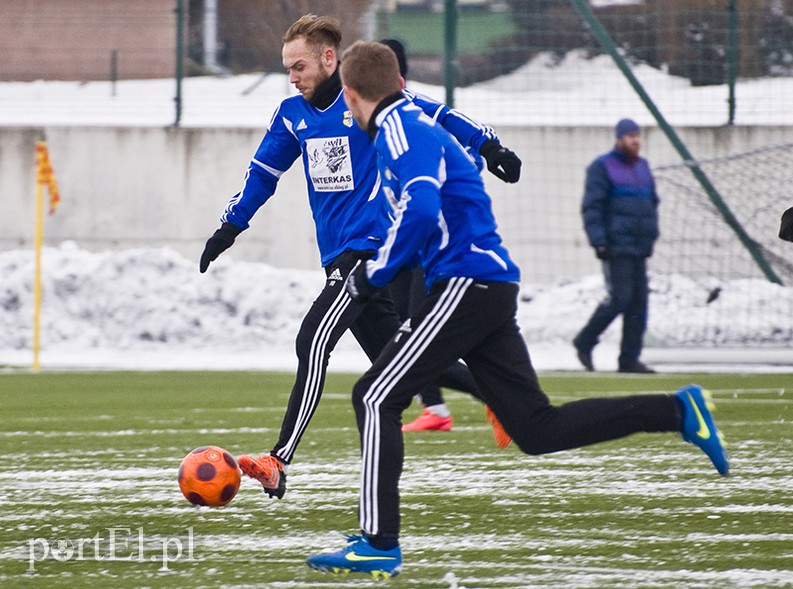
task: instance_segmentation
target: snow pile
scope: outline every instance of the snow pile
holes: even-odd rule
[[[229,252],[217,260],[206,274],[199,274],[196,260],[189,260],[168,249],[141,249],[95,253],[80,249],[68,241],[57,248],[43,249],[43,304],[41,328],[43,351],[83,356],[82,365],[94,365],[109,351],[118,355],[148,353],[156,366],[188,365],[201,368],[206,359],[218,359],[216,367],[248,367],[290,369],[294,366],[293,342],[303,316],[324,284],[324,272],[285,270],[258,263],[235,262]],[[655,277],[653,283],[648,344],[662,347],[697,344],[697,338],[709,337],[727,345],[743,345],[790,336],[788,309],[793,308],[793,290],[761,281],[737,281],[723,285],[719,298],[707,304],[706,293],[681,276]],[[570,342],[604,294],[602,276],[591,276],[554,285],[523,285],[518,319],[532,353],[549,345],[553,368],[577,368]],[[9,351],[27,354],[32,347],[34,258],[32,250],[0,251],[0,273],[4,278],[0,291],[0,351],[7,360]],[[337,367],[358,369],[368,364],[352,338],[345,335],[337,350],[353,354],[350,361]],[[607,350],[619,346],[619,320],[603,335]],[[238,354],[239,365],[227,359]],[[761,310],[747,315],[746,308]]]
[[[221,262],[214,264],[206,274],[199,274],[197,264],[168,249],[142,249],[97,253],[86,252],[67,242],[58,249],[45,248],[43,254],[43,277],[42,346],[50,347],[142,349],[180,347],[279,347],[291,345],[303,315],[323,285],[324,279],[322,272],[279,270],[263,264]],[[6,328],[0,332],[0,348],[22,349],[32,347],[31,319],[33,315],[33,251],[0,252],[0,272],[5,277],[0,293],[0,321]]]

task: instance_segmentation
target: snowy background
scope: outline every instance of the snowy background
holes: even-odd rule
[[[632,113],[640,124],[654,126],[656,122],[608,55],[587,59],[582,52],[572,51],[561,62],[549,55],[540,55],[510,74],[455,91],[455,107],[475,118],[495,127],[530,125],[612,125],[627,113]],[[68,125],[165,126],[174,124],[176,83],[172,79],[109,82],[49,81],[0,83],[0,126]],[[284,97],[297,94],[284,74],[271,73],[220,77],[185,77],[182,88],[183,106],[180,124],[186,127],[248,127],[265,128],[273,111]],[[632,70],[671,124],[678,126],[715,126],[727,124],[727,85],[693,87],[688,80],[639,63]],[[777,77],[739,81],[735,93],[737,125],[793,125],[793,79]],[[445,99],[445,88],[408,81],[409,88],[440,101]]]
[[[324,282],[323,272],[285,270],[254,263],[234,262],[233,249],[222,256],[205,275],[198,274],[197,259],[187,259],[170,250],[157,248],[91,253],[70,242],[45,248],[43,263],[42,367],[47,368],[75,367],[108,368],[294,369],[293,340],[301,319]],[[722,294],[714,304],[737,313],[749,304],[766,310],[744,322],[732,321],[711,328],[720,330],[719,348],[703,348],[681,329],[668,330],[663,318],[685,312],[686,325],[697,333],[711,312],[703,296],[680,302],[692,292],[682,277],[653,277],[650,323],[644,360],[660,370],[793,370],[793,350],[746,347],[791,321],[793,290],[761,281],[736,281],[722,285]],[[512,74],[456,92],[456,107],[492,125],[611,125],[626,112],[647,113],[636,117],[644,126],[654,122],[608,56],[586,62],[587,75],[582,77],[582,56],[572,53],[547,76],[550,61],[540,56]],[[0,83],[0,126],[51,126],[94,125],[167,126],[174,122],[175,80],[142,81]],[[523,285],[519,320],[535,363],[539,370],[581,370],[570,342],[604,294],[600,275],[548,286]],[[284,74],[189,78],[184,81],[182,126],[232,126],[265,128],[270,115],[284,97],[295,93]],[[33,251],[0,251],[0,365],[29,366],[32,359]],[[688,82],[643,65],[634,71],[651,94],[665,97],[669,122],[676,125],[723,125],[725,111],[707,106],[724,101],[725,86],[693,88]],[[780,95],[793,102],[793,80],[775,79],[744,81],[737,87],[740,125],[793,125],[793,109],[779,110]],[[331,361],[331,370],[363,371],[368,363],[352,338],[345,335]],[[619,336],[619,320],[609,329],[594,356],[597,369],[615,370]],[[439,87],[410,83],[410,87],[442,101],[445,92]]]
[[[258,263],[233,261],[233,248],[222,255],[205,274],[198,273],[198,261],[186,259],[172,250],[155,248],[93,253],[81,249],[71,242],[43,250],[42,368],[229,369],[293,370],[296,365],[293,342],[302,317],[325,283],[324,272],[285,270]],[[663,289],[653,290],[645,360],[662,371],[720,370],[733,371],[793,371],[793,354],[789,349],[745,347],[758,333],[787,322],[793,291],[761,280],[729,283],[715,304],[742,308],[750,300],[768,299],[767,314],[744,323],[734,322],[724,326],[725,347],[703,348],[688,340],[684,349],[673,346],[653,347],[653,341],[674,342],[686,334],[669,333],[663,318],[677,311],[688,287],[683,278],[663,278]],[[553,285],[523,285],[518,319],[538,370],[581,370],[570,342],[604,294],[602,276],[592,276]],[[0,252],[0,325],[0,365],[29,366],[32,359],[32,340],[34,253],[27,250]],[[331,359],[330,370],[362,372],[369,363],[351,336],[345,335]],[[594,356],[597,369],[616,370],[620,320],[611,325]],[[701,301],[683,301],[692,332],[707,319],[711,309]]]

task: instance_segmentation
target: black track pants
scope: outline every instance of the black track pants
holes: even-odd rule
[[[479,387],[480,394],[521,450],[530,454],[549,453],[619,438],[637,432],[680,431],[680,415],[675,399],[667,394],[581,400],[558,406],[552,406],[540,386],[516,320],[518,285],[511,283],[478,282],[467,278],[454,278],[435,284],[426,303],[411,323],[411,333],[397,332],[371,367],[354,386],[353,399],[362,446],[362,464],[359,514],[362,531],[368,535],[393,539],[399,534],[399,500],[398,485],[404,454],[400,417],[417,389],[436,380],[442,371],[461,357],[465,360]]]
[[[427,299],[427,295],[423,271],[421,267],[410,269],[404,269],[398,273],[394,280],[389,284],[388,288],[396,310],[403,322],[417,313]],[[426,407],[443,404],[444,401],[440,387],[448,388],[468,393],[481,400],[478,394],[478,390],[469,369],[461,362],[457,362],[448,368],[437,383],[428,385],[421,390],[420,395],[422,404]]]
[[[387,290],[382,290],[365,304],[352,300],[344,290],[344,282],[357,263],[372,256],[375,251],[357,251],[344,253],[325,269],[327,277],[325,286],[313,303],[301,324],[296,340],[296,349],[298,364],[295,380],[281,428],[279,439],[272,452],[288,463],[292,460],[295,451],[319,403],[323,389],[330,354],[345,331],[349,328],[371,361],[377,358],[383,349],[400,327],[401,323]],[[453,367],[441,374],[426,386],[450,386],[477,396],[475,384],[470,374],[460,376],[458,367]],[[423,389],[414,389],[413,393],[421,393]]]

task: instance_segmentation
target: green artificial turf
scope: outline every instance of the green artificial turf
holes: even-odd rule
[[[303,564],[307,555],[343,547],[343,534],[357,532],[358,438],[349,397],[355,375],[329,375],[323,400],[290,468],[287,495],[280,501],[267,499],[256,482],[244,478],[238,495],[228,506],[214,509],[192,506],[181,495],[175,478],[181,458],[196,446],[216,444],[236,455],[265,451],[276,441],[292,378],[289,374],[242,372],[190,372],[12,373],[0,374],[0,584],[5,587],[338,587],[383,585],[364,576],[339,577],[314,571]],[[541,374],[541,382],[555,403],[601,395],[672,391],[692,381],[712,389],[718,408],[716,417],[732,452],[732,476],[720,478],[702,452],[672,434],[638,435],[588,448],[537,457],[523,455],[517,448],[497,449],[480,403],[460,393],[446,394],[456,422],[452,432],[420,432],[406,436],[406,463],[401,485],[404,572],[387,584],[407,588],[553,587],[558,588],[793,587],[793,407],[790,375],[735,374],[626,376],[611,374]],[[414,404],[404,417],[411,420],[420,409]]]

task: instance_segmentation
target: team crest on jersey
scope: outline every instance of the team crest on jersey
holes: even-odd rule
[[[349,109],[344,112],[343,119],[343,124],[348,127],[352,127],[354,121],[352,113]]]

